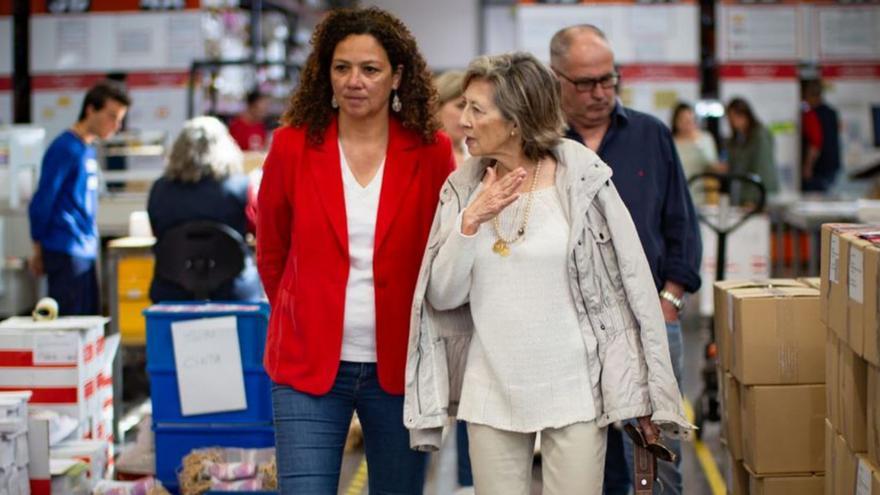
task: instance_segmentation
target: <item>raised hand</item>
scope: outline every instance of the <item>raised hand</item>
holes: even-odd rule
[[[527,175],[526,171],[521,166],[498,180],[494,167],[488,167],[483,180],[483,188],[471,204],[463,212],[461,232],[466,235],[474,235],[481,224],[493,218],[520,196],[518,189]]]

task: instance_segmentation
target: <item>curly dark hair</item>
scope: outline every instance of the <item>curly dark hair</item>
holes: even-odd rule
[[[312,51],[309,55],[302,71],[299,85],[290,98],[287,108],[281,118],[282,123],[293,126],[308,125],[307,136],[311,143],[322,143],[323,135],[335,111],[330,104],[333,93],[330,79],[331,61],[337,44],[350,35],[368,34],[375,38],[386,51],[392,68],[404,67],[397,93],[402,105],[401,111],[396,114],[404,127],[420,135],[424,143],[431,143],[440,125],[433,111],[437,98],[426,63],[418,49],[416,42],[409,30],[399,19],[379,8],[371,7],[364,9],[340,9],[331,11],[316,28],[311,38]]]

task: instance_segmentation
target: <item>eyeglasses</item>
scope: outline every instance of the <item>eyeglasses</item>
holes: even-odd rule
[[[627,423],[623,426],[625,431],[636,445],[647,450],[658,459],[669,462],[675,462],[677,457],[676,454],[667,447],[658,442],[648,443],[642,431],[631,423]]]
[[[553,71],[558,75],[570,83],[575,86],[576,91],[581,92],[591,92],[597,85],[605,89],[609,89],[617,85],[620,77],[617,72],[612,72],[596,78],[583,78],[576,80],[569,77],[554,67]]]

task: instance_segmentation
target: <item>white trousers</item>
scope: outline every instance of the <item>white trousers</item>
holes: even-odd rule
[[[540,434],[542,462],[542,495],[598,495],[602,493],[606,447],[606,428],[598,428],[595,421],[576,423],[562,428],[542,430]],[[468,423],[469,448],[476,495],[529,495],[531,490],[533,458],[536,434],[504,431],[483,425]]]

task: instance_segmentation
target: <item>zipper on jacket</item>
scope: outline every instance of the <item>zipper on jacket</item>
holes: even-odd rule
[[[589,310],[586,303],[581,290],[580,291],[581,283],[580,272],[578,268],[576,258],[576,254],[572,251],[572,259],[574,263],[576,269],[575,270],[578,287],[577,295],[583,306],[589,320]],[[596,319],[599,321],[600,328],[602,331],[606,331],[606,326],[600,317]]]
[[[420,383],[419,374],[422,357],[421,345],[419,343],[417,346],[417,358],[415,374],[416,380],[415,384],[416,392],[416,402],[418,415],[421,417],[422,413]]]
[[[589,317],[589,310],[585,301],[581,289],[581,283],[580,272],[577,263],[576,254],[573,250],[571,254],[573,263],[575,267],[575,271],[578,290],[576,291],[578,299],[580,300],[584,310],[585,314]]]

